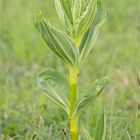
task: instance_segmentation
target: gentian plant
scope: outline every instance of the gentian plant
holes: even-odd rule
[[[77,83],[82,64],[94,45],[99,32],[100,28],[105,21],[106,17],[105,11],[102,2],[99,0],[55,0],[56,9],[64,30],[61,31],[53,27],[46,21],[44,17],[41,13],[37,16],[35,26],[40,33],[45,42],[50,49],[60,58],[61,58],[68,67],[69,71],[68,78],[59,72],[53,69],[48,69],[43,71],[39,74],[37,79],[39,87],[45,92],[47,96],[65,110],[69,118],[71,137],[72,140],[78,140],[79,136],[79,127],[78,122],[80,114],[86,109],[101,92],[107,83],[107,79],[103,78],[99,80],[95,80],[86,90],[79,94],[83,94],[82,99],[77,99]],[[104,136],[105,117],[104,112],[99,119],[94,132],[94,140],[102,140]],[[83,135],[82,137],[88,140],[93,139],[88,132],[83,126],[81,130]]]

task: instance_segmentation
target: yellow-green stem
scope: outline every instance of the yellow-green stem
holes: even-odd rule
[[[71,135],[71,140],[78,140],[78,117],[74,117],[73,118],[72,117],[70,121]]]
[[[74,116],[72,116],[74,111],[74,108],[76,100],[76,95],[77,81],[77,73],[76,69],[72,68],[70,68],[70,76],[69,74],[70,82],[70,123],[71,137],[72,140],[78,140],[78,118]]]

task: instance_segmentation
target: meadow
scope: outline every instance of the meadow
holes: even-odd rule
[[[0,140],[63,140],[68,140],[70,135],[68,121],[66,118],[66,113],[43,94],[37,84],[37,75],[42,69],[53,68],[67,73],[67,69],[62,61],[56,57],[56,55],[50,51],[34,27],[35,18],[40,10],[44,13],[47,20],[54,26],[61,30],[61,25],[55,10],[54,1],[48,0],[44,0],[40,1],[34,0],[27,1],[23,0],[16,0],[12,1],[8,0],[0,0]],[[107,13],[107,21],[101,28],[100,33],[94,47],[82,67],[84,68],[81,72],[79,83],[80,87],[79,92],[85,89],[88,83],[98,78],[106,76],[109,78],[109,83],[103,92],[84,113],[80,118],[80,123],[85,125],[86,129],[92,134],[92,127],[94,124],[96,118],[104,107],[107,118],[107,133],[106,140],[140,140],[140,109],[138,109],[140,102],[140,40],[139,36],[140,32],[140,9],[138,0],[125,0],[121,1],[103,0]]]

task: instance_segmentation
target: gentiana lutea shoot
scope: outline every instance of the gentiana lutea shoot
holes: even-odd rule
[[[53,27],[48,22],[44,17],[42,13],[37,16],[35,26],[40,33],[43,39],[49,48],[68,66],[69,72],[67,78],[61,73],[56,70],[52,69],[48,69],[41,72],[38,76],[37,82],[39,86],[49,98],[65,110],[69,118],[70,129],[71,135],[71,140],[78,140],[80,132],[81,131],[83,139],[88,140],[93,139],[88,132],[83,126],[79,131],[79,117],[82,112],[92,103],[105,87],[107,83],[107,79],[103,78],[99,80],[96,80],[84,91],[84,95],[81,100],[77,98],[77,86],[78,78],[81,68],[83,62],[90,52],[94,45],[99,32],[100,28],[106,20],[106,14],[102,2],[99,0],[55,0],[55,6],[63,28],[65,30],[61,31]],[[103,140],[105,133],[104,128],[105,130],[105,117],[104,112],[99,119],[99,120],[94,133],[94,140]]]

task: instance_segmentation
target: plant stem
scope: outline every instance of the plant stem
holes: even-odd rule
[[[78,140],[78,117],[74,116],[76,117],[73,117],[70,121],[71,135],[71,140]]]
[[[76,96],[77,82],[77,73],[76,69],[72,68],[70,68],[70,73],[69,77],[70,81],[70,123],[71,137],[72,140],[78,140],[78,117],[74,116],[72,116],[74,111],[74,108],[76,100]]]

